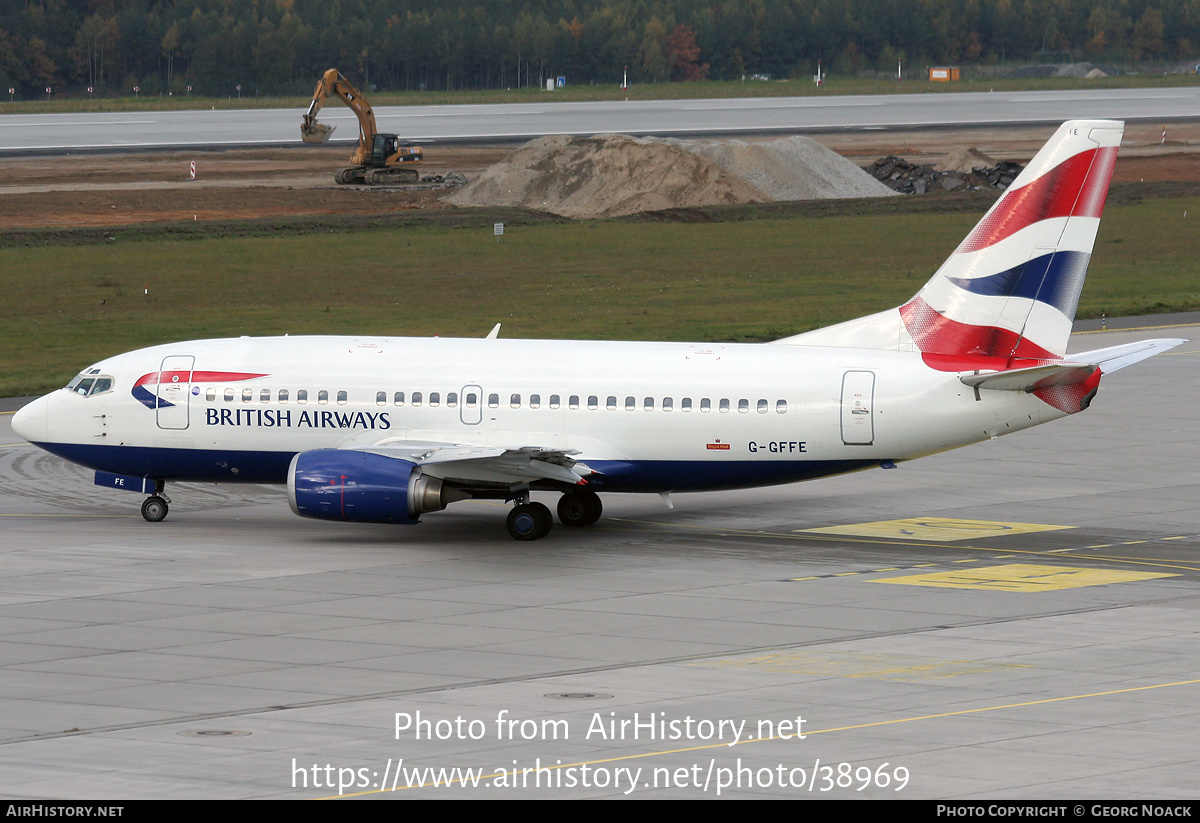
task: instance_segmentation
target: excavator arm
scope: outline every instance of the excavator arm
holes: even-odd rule
[[[334,96],[352,110],[357,117],[359,125],[359,138],[357,148],[350,161],[353,165],[367,165],[377,130],[373,110],[363,95],[335,68],[325,72],[315,88],[312,101],[302,120],[301,130],[302,140],[309,143],[323,143],[327,141],[335,128],[317,122],[316,117],[328,97]]]

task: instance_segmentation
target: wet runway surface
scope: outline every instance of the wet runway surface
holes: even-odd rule
[[[176,484],[169,519],[149,525],[137,514],[141,497],[95,487],[90,473],[19,442],[0,414],[0,514],[4,576],[0,595],[0,793],[9,798],[274,797],[515,797],[651,797],[1193,798],[1200,731],[1200,343],[1192,342],[1105,378],[1090,411],[1036,429],[901,466],[783,488],[674,497],[669,511],[658,497],[608,496],[605,519],[589,530],[556,529],[547,539],[526,545],[506,537],[501,504],[469,501],[400,528],[302,521],[291,514],[280,488]],[[1074,337],[1073,352],[1154,337],[1200,337],[1193,327],[1094,333]]]

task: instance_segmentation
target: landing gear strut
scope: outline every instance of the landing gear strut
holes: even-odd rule
[[[557,511],[560,522],[564,525],[570,527],[581,527],[593,525],[600,518],[602,511],[602,502],[595,492],[589,491],[573,491],[563,494],[557,505]]]
[[[510,511],[507,520],[507,526],[510,536],[517,540],[526,541],[541,539],[550,533],[553,521],[550,511],[544,504],[524,502],[517,505]]]

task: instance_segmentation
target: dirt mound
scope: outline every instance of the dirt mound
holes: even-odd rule
[[[792,137],[761,144],[749,144],[739,141],[716,141],[640,139],[610,133],[593,137],[552,136],[531,141],[446,200],[455,205],[524,206],[576,218],[610,217],[651,210],[787,200],[888,196],[894,193],[847,160],[808,138]]]
[[[949,171],[967,173],[978,167],[990,168],[997,166],[997,161],[977,149],[960,146],[956,146],[948,154],[942,162],[932,166],[937,171]]]
[[[765,143],[750,144],[740,141],[666,140],[712,161],[746,181],[773,200],[778,201],[894,196],[895,192],[872,178],[851,161],[810,138],[799,136],[792,136]]]
[[[529,142],[446,200],[455,205],[524,206],[576,218],[610,217],[648,210],[766,201],[770,198],[716,164],[671,144],[610,134],[591,137],[550,136]]]

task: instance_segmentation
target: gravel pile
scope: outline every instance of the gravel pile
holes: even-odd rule
[[[857,165],[810,138],[799,136],[792,136],[770,142],[750,144],[740,141],[671,140],[667,141],[714,162],[738,176],[775,201],[783,201],[894,196],[894,192],[865,173]]]
[[[723,141],[638,139],[624,135],[609,134],[592,137],[552,136],[531,141],[445,200],[455,205],[524,206],[576,218],[608,217],[652,210],[785,200],[887,196],[894,194],[849,161],[808,138],[792,137],[763,144]]]
[[[768,198],[741,179],[708,160],[667,143],[611,134],[592,137],[552,136],[531,141],[488,170],[470,184],[445,199],[454,205],[523,206],[575,218],[613,217],[641,211],[735,203],[765,202]]]

